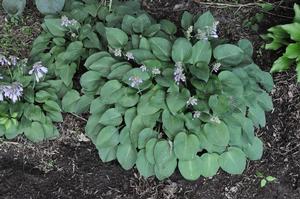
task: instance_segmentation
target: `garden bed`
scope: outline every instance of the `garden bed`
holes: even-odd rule
[[[251,161],[243,175],[231,176],[221,171],[217,175],[210,179],[201,178],[194,182],[189,182],[183,179],[178,172],[169,179],[161,182],[153,178],[145,180],[140,176],[136,170],[124,171],[117,162],[102,163],[93,144],[83,136],[85,121],[72,115],[65,115],[63,123],[58,124],[61,135],[59,139],[39,144],[33,144],[20,137],[13,141],[0,140],[0,198],[11,198],[15,199],[22,198],[207,198],[211,199],[222,198],[261,198],[265,199],[272,198],[296,198],[300,198],[300,87],[296,83],[296,75],[292,70],[284,73],[274,75],[275,88],[272,93],[274,105],[274,110],[267,115],[267,126],[257,131],[258,137],[262,139],[265,145],[264,157],[259,161]],[[228,6],[223,0],[218,4],[202,3],[177,1],[157,0],[155,1],[144,1],[143,6],[154,16],[158,18],[168,18],[176,21],[182,10],[188,10],[193,13],[203,12],[209,9],[220,22],[220,34],[225,38],[236,41],[240,38],[246,38],[254,42],[255,52],[255,61],[267,72],[278,55],[273,52],[267,52],[261,48],[264,43],[259,34],[264,33],[268,27],[287,21],[293,12],[285,8],[278,8],[277,12],[265,13],[266,17],[260,28],[258,33],[252,30],[243,27],[244,20],[248,19],[256,13],[258,8],[254,6]],[[39,24],[41,17],[30,4],[25,12],[24,21],[18,25],[14,26],[10,36],[12,40],[5,41],[3,37],[8,38],[4,29],[5,24],[4,13],[0,9],[0,45],[3,50],[9,49],[12,53],[19,53],[18,55],[24,57],[28,56],[28,51],[35,36],[40,30]],[[267,176],[273,176],[278,179],[264,187],[260,188],[260,179],[255,173],[260,172]],[[290,6],[294,3],[288,0],[283,6]],[[24,35],[24,28],[30,30],[28,36]],[[246,5],[249,1],[242,1],[241,4]],[[4,47],[4,41],[8,44],[12,45]]]

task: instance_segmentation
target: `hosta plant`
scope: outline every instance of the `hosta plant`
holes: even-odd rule
[[[283,47],[286,47],[284,54],[275,61],[272,67],[271,72],[279,72],[287,70],[293,65],[296,65],[296,69],[298,82],[300,82],[300,6],[296,4],[294,6],[295,16],[292,24],[278,25],[273,27],[268,30],[270,32],[264,36],[265,39],[271,42],[266,45],[266,49],[277,50]]]
[[[36,0],[34,1],[35,3],[37,8],[41,13],[46,15],[49,14],[56,14],[62,11],[63,8],[65,4],[65,0]],[[26,0],[3,0],[2,2],[2,6],[7,13],[11,16],[21,16],[25,8],[26,4]]]
[[[208,177],[216,175],[220,168],[231,174],[241,174],[245,168],[247,159],[254,160],[260,159],[263,151],[263,143],[255,134],[254,129],[266,125],[265,112],[272,109],[272,100],[268,94],[274,85],[270,74],[262,71],[252,60],[253,48],[248,40],[242,39],[236,44],[229,44],[218,38],[217,29],[218,23],[209,11],[197,17],[185,11],[182,17],[180,27],[165,19],[157,21],[140,9],[139,1],[130,1],[114,5],[111,13],[107,7],[93,1],[81,1],[77,0],[66,6],[62,17],[46,17],[42,26],[44,30],[34,43],[32,51],[32,60],[42,60],[49,68],[49,77],[62,82],[59,94],[62,99],[62,107],[64,111],[78,114],[89,110],[90,114],[85,130],[98,150],[101,160],[105,162],[117,160],[126,171],[135,166],[143,177],[155,176],[160,180],[170,177],[177,167],[183,177],[189,180],[195,180],[201,176]]]
[[[62,117],[57,95],[58,91],[54,88],[59,88],[59,82],[55,81],[48,81],[46,77],[48,70],[41,62],[37,62],[32,66],[28,64],[26,59],[20,60],[17,57],[13,56],[6,57],[0,54],[0,136],[4,136],[8,139],[13,139],[18,135],[23,133],[30,141],[37,142],[47,139],[52,139],[58,136],[58,131],[53,123],[54,122],[62,122]],[[58,85],[56,87],[51,85]]]

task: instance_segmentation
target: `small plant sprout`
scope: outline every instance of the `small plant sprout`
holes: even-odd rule
[[[278,179],[272,176],[265,176],[260,172],[256,172],[256,176],[260,178],[261,179],[260,182],[260,187],[262,188],[264,187],[269,183],[273,182],[277,180]]]

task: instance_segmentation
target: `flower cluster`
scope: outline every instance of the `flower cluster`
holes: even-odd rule
[[[184,72],[183,65],[181,62],[177,62],[175,65],[176,69],[175,67],[174,75],[174,79],[177,85],[179,85],[180,81],[184,82],[186,81],[186,77]]]
[[[78,22],[74,19],[70,20],[67,16],[62,16],[61,19],[61,25],[62,27],[66,27],[75,26]]]
[[[198,29],[197,31],[196,38],[199,40],[208,40],[210,38],[217,38],[219,37],[217,33],[217,27],[219,23],[218,21],[215,21],[212,26],[207,26],[206,25],[205,30],[202,30]]]
[[[9,85],[6,85],[0,86],[0,101],[3,101],[5,97],[9,99],[14,103],[15,103],[20,99],[23,94],[23,86],[19,82],[15,82]]]
[[[212,71],[217,73],[219,70],[221,66],[221,63],[217,63],[213,64],[213,66]]]
[[[43,78],[48,71],[48,69],[42,65],[42,62],[36,62],[33,66],[31,70],[29,72],[30,75],[34,75],[36,82],[39,82],[41,78]]]
[[[134,76],[133,76],[129,78],[130,83],[131,82],[130,86],[131,84],[131,87],[136,88],[138,88],[141,83],[142,85],[143,81],[140,77]]]
[[[18,62],[19,58],[15,56],[9,56],[8,58],[0,54],[0,66],[16,66]]]
[[[188,106],[190,106],[188,105],[194,106],[198,104],[198,100],[193,96],[192,97],[191,96],[187,102],[186,102]]]

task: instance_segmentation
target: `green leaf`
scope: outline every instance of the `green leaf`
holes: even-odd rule
[[[169,111],[165,110],[164,109],[162,116],[163,127],[169,132],[165,132],[168,136],[168,137],[172,139],[173,138],[177,135],[176,134],[183,130],[184,130],[184,122],[181,118],[174,116],[169,113]]]
[[[172,22],[168,20],[164,19],[163,19],[160,21],[161,29],[162,30],[168,34],[170,35],[174,35],[177,31],[177,29],[176,25]]]
[[[81,75],[80,82],[81,87],[83,88],[85,92],[96,92],[98,90],[101,79],[101,73],[94,71],[89,71]]]
[[[76,110],[77,102],[78,102],[80,98],[80,94],[75,90],[70,90],[70,92],[69,90],[63,98],[62,101],[62,109],[66,112],[76,112]]]
[[[262,188],[266,186],[267,182],[265,179],[262,179],[260,183],[260,187]]]
[[[111,71],[110,70],[113,65],[117,62],[114,58],[110,57],[104,57],[100,59],[95,62],[91,65],[90,64],[89,69],[99,72],[103,77],[107,77]]]
[[[283,56],[278,58],[273,64],[271,71],[270,71],[271,73],[276,72],[281,72],[286,70],[289,69],[289,68],[293,62],[294,61],[288,58],[284,55]]]
[[[162,61],[169,61],[170,59],[171,54],[172,46],[171,42],[166,39],[159,37],[152,37],[149,41],[152,51],[155,56]]]
[[[104,162],[109,162],[116,159],[117,158],[116,156],[117,150],[117,146],[113,146],[115,147],[102,148],[98,148],[99,155],[100,159]]]
[[[296,23],[295,21],[295,23],[283,25],[281,26],[286,32],[290,34],[290,38],[295,41],[300,41],[300,30],[299,32],[300,27],[300,23]]]
[[[239,39],[238,45],[244,52],[244,53],[250,57],[252,57],[253,53],[253,46],[251,42],[249,40],[245,39],[241,39],[240,41]]]
[[[157,142],[158,141],[157,138],[151,138],[146,144],[145,150],[145,154],[146,158],[151,164],[155,164],[154,153],[154,149]]]
[[[25,129],[24,135],[25,133],[25,135],[30,141],[35,142],[40,142],[44,140],[44,130],[42,124],[38,122],[32,122],[30,127]]]
[[[132,25],[135,21],[136,20],[135,17],[128,15],[126,15],[123,17],[122,26],[121,26],[123,31],[124,31],[128,34],[132,34]]]
[[[267,176],[266,179],[268,182],[272,182],[276,180],[276,178],[272,176]]]
[[[111,80],[107,82],[103,85],[103,86],[100,91],[100,96],[101,96],[103,101],[108,104],[113,104],[117,102],[121,99],[122,95],[121,91],[122,85],[118,80]]]
[[[187,11],[184,11],[184,12],[181,19],[181,26],[184,30],[188,30],[189,27],[193,25],[193,15]]]
[[[117,146],[119,143],[119,134],[118,129],[112,126],[107,126],[102,129],[98,135],[96,140],[96,144],[97,149],[104,148],[108,148]]]
[[[222,95],[211,95],[209,99],[209,106],[212,110],[215,115],[220,115],[224,114],[229,111],[229,108],[230,104],[229,100],[226,96]]]
[[[112,48],[117,49],[123,48],[127,43],[128,42],[128,38],[127,34],[123,31],[117,28],[106,28],[106,37],[108,41],[108,43]]]
[[[100,59],[104,57],[110,57],[110,54],[108,52],[104,51],[96,53],[95,53],[88,57],[85,62],[84,65],[86,68],[90,68],[91,65]]]
[[[49,1],[41,0],[35,0],[35,3],[37,8],[42,14],[46,15],[53,14],[57,14],[62,11],[63,8],[65,3],[65,0],[53,0]]]
[[[154,149],[155,169],[155,173],[158,179],[161,180],[167,178],[172,175],[173,172],[175,171],[177,163],[176,158],[173,151],[171,146],[169,142],[165,140],[160,140],[162,141],[157,142]]]
[[[218,76],[218,77],[221,82],[222,86],[222,90],[227,94],[231,96],[242,96],[244,91],[243,86],[243,84],[239,78],[233,73],[229,71],[222,71]]]
[[[56,102],[52,101],[46,101],[44,105],[43,104],[43,108],[46,112],[47,110],[47,116],[49,116],[50,117],[52,121],[57,122],[62,122],[63,120],[62,114],[61,113],[61,109],[60,107]]]
[[[63,55],[64,61],[66,61],[70,63],[70,62],[77,61],[77,59],[81,56],[83,49],[83,43],[80,41],[76,41],[71,43],[70,43],[67,48],[65,53]]]
[[[169,93],[166,99],[166,102],[169,109],[171,113],[175,115],[176,113],[181,111],[186,105],[186,101],[187,102],[189,97],[189,93],[184,91],[180,92],[182,93],[178,92],[173,92]]]
[[[263,152],[263,144],[261,140],[259,138],[255,137],[252,144],[248,143],[244,148],[243,150],[248,158],[251,160],[257,160],[261,159]]]
[[[222,169],[228,173],[233,174],[243,174],[241,173],[245,170],[246,164],[246,157],[243,151],[238,148],[234,147],[229,147],[227,152],[224,153],[220,155],[219,162]]]
[[[215,59],[219,62],[224,65],[235,66],[236,66],[242,62],[244,58],[244,51],[240,48],[234,45],[230,44],[224,44],[216,47],[213,52]]]
[[[295,14],[294,18],[294,22],[296,22],[300,23],[300,6],[299,5],[295,3],[294,6],[294,10]]]
[[[286,49],[285,56],[286,57],[290,59],[295,59],[300,56],[300,42],[298,43],[292,43],[288,45]]]
[[[199,79],[204,81],[207,82],[209,78],[210,72],[209,66],[204,62],[199,62],[194,65],[189,66],[190,72],[194,75]]]
[[[190,180],[196,180],[200,177],[201,173],[201,169],[200,171],[199,167],[201,164],[200,158],[199,156],[195,156],[194,159],[188,160],[179,160],[178,165],[179,170],[181,174],[185,179]]]
[[[145,154],[145,150],[144,149],[139,151],[137,156],[136,165],[137,169],[142,176],[146,178],[147,178],[154,175],[155,174],[154,169],[154,165],[150,163],[147,159]]]
[[[212,56],[212,49],[209,41],[201,40],[200,40],[193,46],[192,51],[192,56],[190,60],[191,65],[192,64],[195,64],[199,62],[203,62],[207,64],[209,64]]]
[[[215,145],[220,146],[227,146],[229,142],[229,134],[230,136],[227,126],[222,122],[218,123],[206,123],[204,126],[204,131],[207,138],[209,142]]]
[[[71,85],[73,78],[76,72],[77,66],[75,63],[71,63],[73,64],[68,65],[70,64],[58,64],[60,65],[56,67],[58,74],[58,75],[66,86],[67,86]]]
[[[215,21],[215,20],[212,14],[208,11],[209,12],[206,12],[200,16],[197,20],[194,25],[195,30],[199,30],[198,29],[202,30],[206,30],[207,27],[211,27]]]
[[[192,46],[190,42],[185,38],[178,38],[174,43],[172,47],[172,58],[174,62],[181,62],[185,63],[186,62],[190,59],[192,52]]]
[[[52,35],[58,37],[64,37],[66,31],[67,31],[65,27],[61,26],[61,19],[47,18],[44,23],[47,28]]]
[[[130,143],[119,144],[117,151],[117,159],[118,161],[125,170],[128,170],[132,168],[136,162],[137,158],[137,152],[133,145]]]
[[[142,33],[145,29],[147,27],[152,24],[151,23],[151,22],[148,16],[149,15],[143,14],[141,15],[138,17],[137,17],[135,21],[132,25],[133,29],[135,33]]]
[[[177,158],[181,160],[191,160],[195,158],[199,149],[199,145],[200,145],[199,141],[196,135],[190,134],[189,135],[183,132],[177,134],[174,140],[174,151]]]
[[[201,175],[203,175],[205,177],[211,177],[217,174],[217,170],[218,171],[220,166],[219,165],[219,155],[215,153],[204,153],[200,158],[198,170],[199,168]]]
[[[136,91],[137,90],[132,89],[127,87],[127,88],[122,89],[123,92],[121,93],[123,94],[121,100],[120,98],[118,102],[121,106],[126,107],[131,107],[135,106],[138,102],[139,100],[139,96]]]
[[[90,116],[85,127],[85,134],[91,139],[94,144],[96,143],[97,137],[100,131],[103,127],[99,122],[99,117],[97,115],[93,115],[91,116]]]
[[[249,106],[248,115],[248,116],[253,122],[256,127],[259,127],[259,125],[262,127],[264,127],[266,124],[265,112],[264,111],[258,104],[253,105]]]
[[[150,128],[146,128],[144,129],[139,133],[138,142],[138,148],[141,149],[145,148],[146,144],[151,138],[155,138],[158,137],[158,132],[157,132]]]
[[[81,96],[78,102],[77,101],[76,109],[75,113],[80,114],[88,112],[88,111],[90,108],[91,103],[94,99],[94,97],[89,95],[85,95]]]
[[[122,116],[118,111],[117,109],[113,108],[109,109],[101,116],[101,117],[99,121],[102,124],[108,126],[108,125],[113,126],[117,126],[121,124],[123,120],[122,117]]]
[[[143,35],[147,37],[151,37],[155,36],[155,34],[161,30],[161,25],[159,24],[153,24],[153,25],[146,27],[144,32]]]

